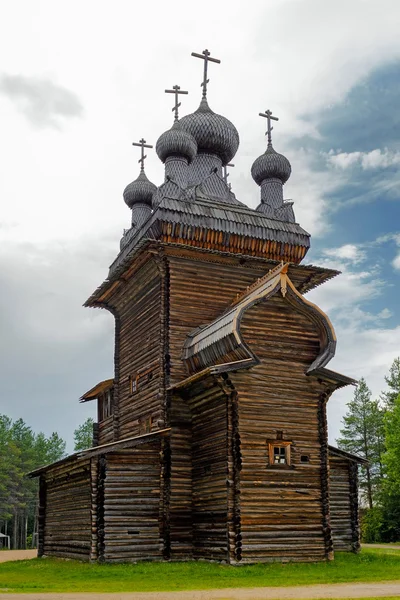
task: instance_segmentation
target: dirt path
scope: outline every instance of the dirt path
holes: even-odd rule
[[[359,598],[390,596],[400,596],[400,581],[396,582],[315,585],[309,586],[270,588],[251,588],[174,592],[122,593],[104,594],[94,593],[65,593],[4,594],[4,600],[145,600],[287,600]]]
[[[32,558],[36,558],[37,554],[37,549],[31,550],[5,550],[0,552],[0,563],[11,561],[31,559]]]

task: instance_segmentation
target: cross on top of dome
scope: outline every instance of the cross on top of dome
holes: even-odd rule
[[[259,113],[259,116],[263,117],[267,119],[267,130],[265,135],[269,136],[268,137],[267,139],[268,141],[268,147],[272,147],[272,138],[271,133],[273,129],[271,125],[271,120],[279,121],[278,120],[280,119],[277,117],[272,115],[272,110],[271,112],[269,109],[264,112],[266,113]]]
[[[220,64],[221,60],[211,57],[207,48],[201,54],[193,52],[192,51],[191,56],[199,58],[204,60],[203,82],[200,84],[203,89],[203,98],[206,98],[207,94],[207,85],[209,81],[207,77],[208,71],[208,62],[212,62]]]
[[[178,110],[181,105],[181,102],[177,101],[179,100],[179,94],[182,94],[187,95],[188,91],[181,90],[180,86],[176,85],[170,90],[165,90],[165,93],[171,93],[175,94],[175,104],[173,108],[171,110],[175,112],[175,116],[174,120],[177,121],[179,117]]]
[[[153,146],[151,145],[146,144],[146,141],[143,137],[138,143],[133,141],[132,145],[135,146],[141,147],[141,157],[138,161],[141,165],[141,171],[144,171],[144,162],[147,157],[148,156],[144,154],[144,148],[153,148]]]

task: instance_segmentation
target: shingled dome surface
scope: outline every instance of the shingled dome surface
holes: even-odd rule
[[[153,195],[157,188],[154,184],[150,182],[145,173],[141,171],[137,179],[128,185],[125,189],[123,193],[124,200],[128,207],[132,208],[134,204],[139,203],[151,205]]]
[[[161,135],[158,140],[156,146],[156,152],[161,161],[164,163],[167,158],[171,156],[185,156],[190,163],[197,152],[197,145],[196,141],[192,135],[183,129],[179,121],[175,121],[172,127]]]
[[[207,152],[218,155],[224,164],[229,163],[236,153],[239,146],[239,135],[237,130],[233,124],[226,118],[213,112],[210,108],[206,99],[203,98],[198,109],[194,112],[181,118],[180,121],[182,128],[193,136],[197,143],[199,152]]]
[[[290,163],[286,157],[276,152],[271,146],[267,148],[266,152],[255,160],[252,166],[251,171],[252,177],[259,186],[266,179],[270,179],[275,178],[280,180],[284,184],[289,179],[291,172],[291,167]]]

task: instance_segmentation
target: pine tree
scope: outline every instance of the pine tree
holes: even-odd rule
[[[84,423],[77,428],[74,432],[74,450],[76,451],[85,450],[93,445],[93,419],[89,417]]]
[[[380,395],[385,405],[389,408],[393,406],[397,398],[400,394],[400,357],[394,358],[394,360],[390,368],[388,376],[385,376],[385,380],[389,388],[389,391],[384,392]]]
[[[368,461],[368,465],[361,468],[360,489],[364,494],[370,509],[374,504],[374,499],[379,489],[383,474],[382,456],[384,449],[383,412],[380,408],[378,402],[371,400],[371,393],[363,377],[354,393],[353,400],[348,403],[348,411],[343,420],[344,426],[340,433],[341,437],[337,442],[339,447],[346,451],[359,455]]]

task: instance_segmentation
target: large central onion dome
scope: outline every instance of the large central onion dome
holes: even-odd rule
[[[253,164],[251,170],[252,177],[258,185],[261,185],[264,180],[269,179],[279,179],[284,184],[289,179],[291,172],[291,167],[290,163],[286,157],[276,152],[273,148],[271,144],[269,144],[265,153],[256,159]]]
[[[197,145],[196,141],[192,135],[183,129],[179,121],[175,121],[171,128],[160,136],[156,144],[156,152],[161,161],[164,163],[169,156],[179,156],[187,158],[189,164],[197,153]]]
[[[206,98],[203,98],[198,109],[194,112],[181,118],[180,123],[183,129],[194,137],[197,144],[199,152],[204,153],[217,154],[221,159],[223,164],[228,164],[232,159],[236,153],[239,145],[239,135],[234,125],[226,118],[213,112],[210,108]]]
[[[123,199],[130,209],[137,203],[149,205],[151,208],[153,195],[157,188],[154,184],[150,182],[145,173],[142,169],[137,179],[128,185],[123,192]]]

